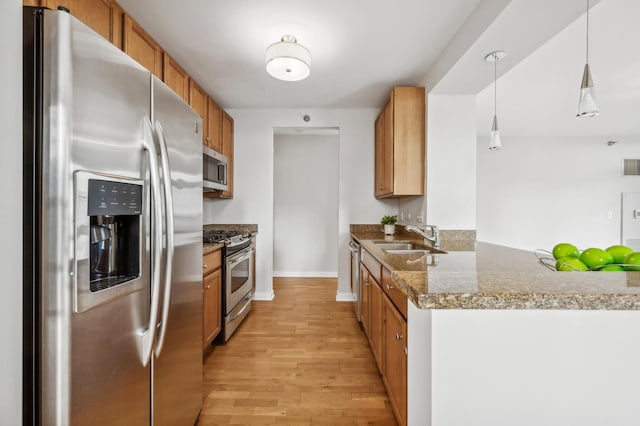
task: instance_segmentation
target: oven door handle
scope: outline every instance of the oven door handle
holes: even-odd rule
[[[232,317],[228,319],[227,318],[227,322],[231,322],[233,321],[240,316],[247,310],[250,305],[250,302],[252,298],[252,292],[250,292],[242,299],[241,303],[246,302],[242,309]]]
[[[227,259],[227,264],[229,269],[231,269],[238,264],[248,259],[252,256],[255,251],[255,249],[254,248],[250,248],[247,252],[236,258],[230,257],[232,258]]]

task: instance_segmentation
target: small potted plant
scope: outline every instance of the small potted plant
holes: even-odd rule
[[[384,234],[387,235],[394,235],[395,231],[395,224],[397,221],[397,216],[395,215],[384,215],[381,220],[381,224],[384,225]]]

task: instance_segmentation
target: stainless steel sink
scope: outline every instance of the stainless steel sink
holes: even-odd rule
[[[444,254],[447,252],[442,250],[431,247],[426,246],[413,243],[406,243],[396,242],[398,243],[385,242],[379,241],[381,242],[373,242],[379,248],[390,254],[424,254],[433,253]]]
[[[411,243],[389,243],[382,242],[378,243],[375,243],[378,247],[384,250],[389,251],[399,251],[416,250],[420,250],[427,251],[424,247]]]
[[[425,254],[430,253],[430,251],[425,249],[387,249],[386,252],[390,254]]]

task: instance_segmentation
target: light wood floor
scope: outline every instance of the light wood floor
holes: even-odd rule
[[[204,378],[205,398],[198,425],[244,425],[267,424],[304,425],[396,425],[391,407],[365,337],[355,320],[352,303],[335,302],[336,279],[311,279],[281,278],[274,280],[275,301],[269,302],[253,302],[252,311],[227,344],[216,347],[206,358]]]

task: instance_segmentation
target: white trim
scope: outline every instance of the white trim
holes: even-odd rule
[[[253,295],[253,300],[260,301],[271,301],[275,298],[275,294],[272,289],[272,291],[262,292],[255,292]]]
[[[283,277],[306,278],[337,278],[339,274],[335,271],[273,271],[273,277]]]
[[[355,300],[355,296],[350,292],[342,292],[338,291],[336,295],[336,301],[339,302],[352,302]]]

